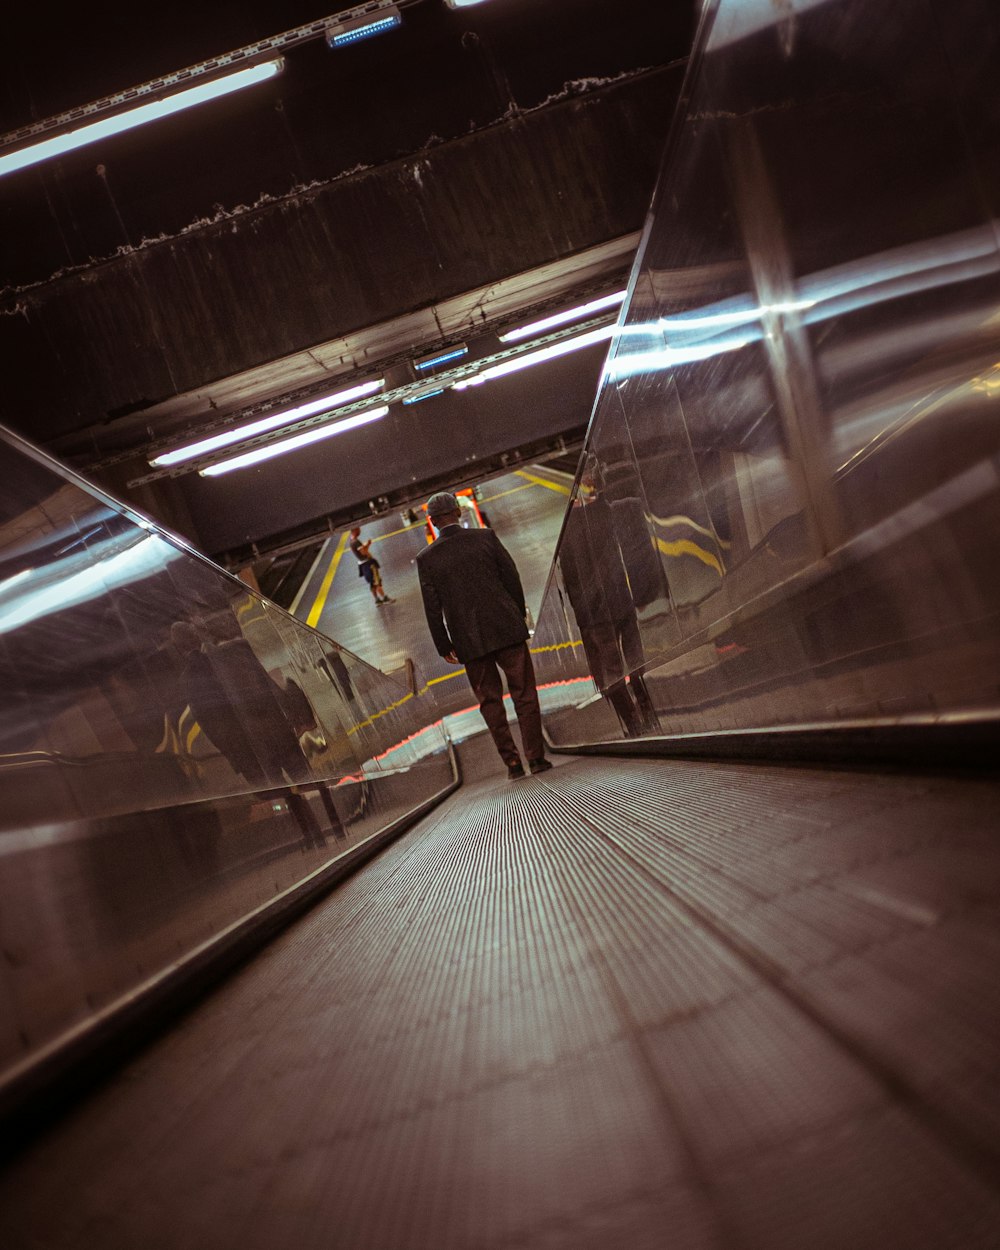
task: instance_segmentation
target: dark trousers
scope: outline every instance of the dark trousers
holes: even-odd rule
[[[642,675],[645,659],[637,618],[634,612],[617,620],[595,622],[581,632],[584,648],[595,684],[614,709],[627,736],[631,737],[661,732],[659,723]]]
[[[527,643],[522,643],[464,663],[466,672],[479,704],[480,710],[500,755],[505,761],[519,758],[504,706],[501,670],[506,677],[508,687],[517,716],[525,756],[529,761],[544,757],[544,740],[542,734],[541,717],[533,665]]]

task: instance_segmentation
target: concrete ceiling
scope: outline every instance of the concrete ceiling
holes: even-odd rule
[[[243,94],[0,179],[0,341],[7,375],[5,423],[213,553],[232,546],[234,533],[259,548],[364,505],[372,482],[342,466],[338,498],[322,509],[306,490],[300,511],[246,518],[233,531],[213,525],[213,508],[232,510],[234,495],[206,497],[198,475],[157,475],[147,463],[155,450],[377,372],[396,388],[414,380],[412,358],[450,343],[465,342],[472,360],[495,352],[504,327],[624,283],[639,238],[694,31],[698,0],[493,0],[456,13],[441,0],[402,0],[402,27],[351,48],[333,51],[320,36],[288,44],[282,75]],[[69,13],[57,23],[21,7],[1,53],[0,128],[5,133],[326,17],[348,5],[249,1],[145,11],[137,28],[131,8]],[[533,379],[515,401],[537,407],[537,430],[522,428],[517,439],[526,449],[586,423],[590,405],[549,399]],[[467,477],[477,452],[443,435],[436,469],[382,475],[394,500],[452,472]],[[300,478],[319,461],[298,459]],[[583,381],[594,387],[593,361]]]

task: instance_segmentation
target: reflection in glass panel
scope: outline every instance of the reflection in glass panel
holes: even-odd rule
[[[794,1],[786,6],[721,0],[693,55],[687,102],[676,123],[585,449],[606,497],[627,490],[640,500],[669,591],[669,612],[642,608],[626,573],[643,649],[634,653],[663,733],[996,714],[996,691],[981,678],[998,667],[1000,596],[990,539],[1000,524],[996,423],[1000,257],[993,203],[1000,115],[985,106],[983,42],[995,48],[1000,32],[973,8],[948,13],[891,1],[873,26],[865,0]],[[540,621],[555,645],[584,648],[589,619],[613,623],[614,647],[587,660],[604,692],[619,688],[626,657],[621,570],[599,524],[576,523],[570,513]],[[562,709],[545,720],[555,742],[596,741],[592,707],[583,699],[576,714]],[[576,591],[577,548],[600,584]]]
[[[152,985],[160,971],[319,873],[447,791],[454,781],[446,740],[399,684],[353,657],[6,431],[0,430],[0,670],[5,696],[0,763],[5,945],[25,954],[0,987],[11,1034],[0,1031],[0,1075],[117,1001]]]

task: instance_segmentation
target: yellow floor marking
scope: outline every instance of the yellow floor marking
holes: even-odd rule
[[[543,486],[558,493],[569,496],[571,492],[570,488],[562,484],[552,482],[518,469],[515,474],[525,479],[533,484]]]
[[[407,526],[373,538],[371,542],[376,543],[403,533],[414,531],[422,531],[425,527],[419,522]]]
[[[466,670],[462,667],[456,668],[456,670],[428,680],[418,693],[422,694],[425,693],[434,685],[456,677],[464,675]]]
[[[315,628],[324,609],[331,586],[341,558],[347,547],[349,539],[349,532],[345,532],[342,536],[332,558],[328,569],[316,598],[306,620],[307,625]]]
[[[347,732],[349,736],[389,712],[397,708],[415,695],[408,694],[401,699],[374,713],[368,718],[350,727]],[[459,667],[452,671],[428,680],[420,689],[418,696],[426,693],[432,686],[457,677],[465,675],[466,671],[464,667]],[[530,649],[533,655],[566,648],[574,648],[582,645],[582,640],[572,640]]]
[[[480,499],[480,504],[489,504],[496,499],[504,499],[508,495],[516,495],[518,490],[531,490],[531,482],[529,481],[523,486],[511,486],[509,490],[501,490],[499,495],[487,495],[484,499]]]
[[[543,646],[530,648],[532,654],[540,654],[545,652],[556,651],[561,649],[577,647],[583,645],[582,640],[578,639]]]

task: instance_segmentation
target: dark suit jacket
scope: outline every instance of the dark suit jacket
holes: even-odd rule
[[[614,514],[605,498],[598,498],[587,504],[574,503],[567,514],[559,547],[558,557],[564,584],[581,631],[598,625],[609,624],[635,617],[635,610],[616,533]]]
[[[418,574],[428,624],[437,650],[443,656],[453,651],[462,663],[525,641],[529,636],[525,621],[526,607],[522,584],[514,561],[492,530],[468,530],[454,524],[443,529],[438,538],[417,557]]]

